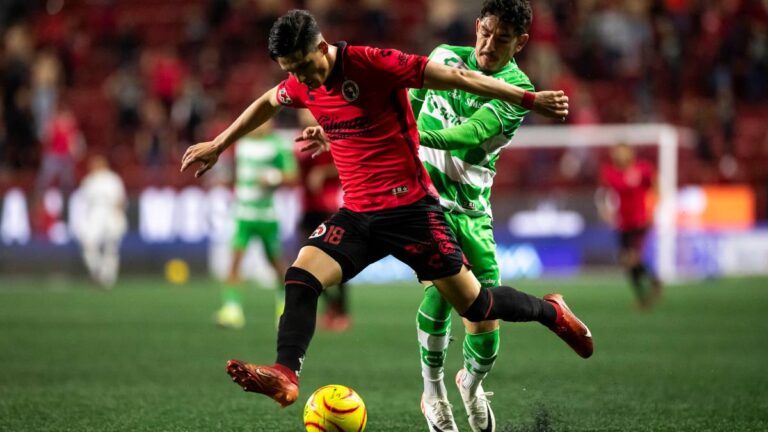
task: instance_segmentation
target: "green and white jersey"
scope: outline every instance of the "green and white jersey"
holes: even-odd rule
[[[296,169],[296,163],[288,143],[278,135],[272,134],[267,136],[258,138],[247,136],[238,141],[235,150],[236,174],[235,193],[236,199],[235,216],[238,220],[247,221],[277,221],[273,200],[273,195],[276,188],[280,184],[285,173],[293,173]]]
[[[440,196],[441,204],[446,210],[474,216],[492,215],[490,201],[491,188],[496,171],[495,165],[501,150],[507,146],[529,110],[502,101],[481,97],[458,90],[439,90],[411,89],[409,93],[421,138],[420,156]],[[453,67],[479,72],[475,56],[475,49],[471,47],[440,45],[429,55],[431,60]],[[506,66],[491,76],[530,91],[534,90],[529,78],[523,73],[513,59]]]

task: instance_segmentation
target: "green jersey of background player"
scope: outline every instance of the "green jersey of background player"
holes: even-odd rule
[[[274,191],[282,184],[293,181],[296,176],[296,164],[290,143],[272,131],[271,122],[267,122],[237,143],[235,155],[235,196],[236,200],[234,212],[235,230],[232,241],[232,259],[226,287],[223,292],[223,305],[216,315],[216,320],[219,325],[229,328],[241,328],[245,322],[241,304],[240,281],[240,267],[245,250],[252,238],[261,241],[267,260],[274,270],[278,280],[276,293],[276,317],[282,315],[282,284],[280,280],[286,269],[281,254],[278,217],[274,205]]]
[[[421,146],[420,155],[437,190],[449,224],[452,228],[478,280],[486,287],[498,286],[500,282],[492,224],[490,197],[496,162],[500,153],[509,143],[528,111],[502,101],[492,100],[457,90],[442,91],[421,89],[411,89],[410,97],[420,133]],[[489,0],[484,3],[480,16],[476,21],[476,47],[440,45],[431,54],[429,59],[454,67],[480,72],[533,92],[533,85],[514,60],[513,55],[521,50],[529,39],[528,30],[532,16],[528,0]],[[418,339],[420,344],[424,394],[422,398],[422,410],[431,430],[457,431],[443,381],[443,367],[449,340],[451,307],[434,286],[425,288],[425,294],[417,315]],[[481,383],[496,359],[499,343],[499,321],[473,323],[465,320],[466,334],[463,346],[464,366],[455,377],[473,431],[495,431],[495,420]]]

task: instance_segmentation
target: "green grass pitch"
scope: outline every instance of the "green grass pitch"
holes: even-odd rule
[[[351,386],[361,394],[369,411],[368,431],[426,431],[419,407],[421,381],[414,322],[421,291],[415,284],[352,287],[353,329],[345,334],[316,333],[304,367],[300,402],[284,410],[265,397],[241,391],[224,372],[225,361],[230,358],[272,363],[275,341],[272,292],[252,288],[246,296],[248,323],[243,331],[222,331],[210,323],[219,298],[216,282],[196,280],[175,288],[155,279],[126,279],[110,292],[97,291],[82,281],[58,282],[0,279],[0,431],[301,431],[303,402],[316,387],[334,382]],[[618,277],[516,282],[514,286],[538,295],[554,290],[564,293],[573,310],[589,324],[595,339],[595,356],[585,361],[539,324],[503,324],[500,357],[484,387],[495,392],[492,401],[501,432],[557,431],[766,431],[768,422],[768,278],[707,281],[671,287],[659,307],[648,314],[635,311],[626,283]],[[461,403],[451,380],[460,364],[460,342],[451,345],[447,370],[449,390],[460,429],[469,431]],[[458,339],[464,334],[454,319],[454,336]]]

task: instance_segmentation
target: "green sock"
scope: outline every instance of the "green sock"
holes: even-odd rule
[[[428,286],[424,292],[424,297],[417,313],[417,330],[424,383],[424,392],[426,396],[444,397],[446,392],[443,381],[444,375],[444,363],[450,337],[451,313],[451,305],[445,301],[434,286]]]
[[[222,291],[222,300],[225,305],[232,304],[240,306],[241,304],[241,295],[242,295],[241,291],[238,287],[232,286],[225,286]]]
[[[469,390],[470,394],[474,394],[482,381],[491,369],[497,357],[500,341],[499,328],[488,332],[476,334],[466,334],[463,346],[464,364],[465,372],[461,383],[464,388]]]

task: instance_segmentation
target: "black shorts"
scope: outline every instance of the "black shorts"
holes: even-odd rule
[[[390,255],[405,263],[414,270],[420,280],[433,280],[458,274],[466,262],[463,254],[451,230],[445,220],[442,208],[437,200],[429,195],[413,203],[395,208],[368,212],[356,212],[343,208],[317,227],[304,245],[318,247],[339,263],[343,273],[343,281],[349,280],[370,264]]]
[[[622,250],[628,250],[632,249],[637,250],[642,249],[643,247],[648,229],[647,227],[618,230],[619,243]]]
[[[299,224],[301,230],[308,236],[320,225],[330,218],[334,214],[330,212],[309,211],[304,213],[301,220]]]

